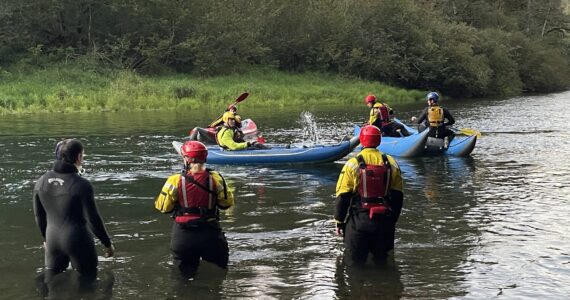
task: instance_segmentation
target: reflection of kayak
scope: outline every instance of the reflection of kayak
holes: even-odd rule
[[[216,128],[212,127],[206,127],[204,128],[200,127],[196,127],[191,129],[189,133],[189,140],[194,140],[202,142],[206,144],[216,144]],[[255,141],[258,133],[257,126],[251,119],[242,120],[242,131],[244,134],[244,140],[249,141]]]
[[[218,147],[208,147],[208,156],[207,163],[210,164],[308,164],[332,162],[342,158],[351,152],[359,143],[358,137],[354,137],[348,141],[344,141],[334,145],[318,145],[309,147],[279,146],[274,146],[270,149],[248,150],[227,151],[223,150]],[[172,142],[174,149],[179,153],[182,143],[178,142]]]
[[[428,130],[424,130],[420,132],[416,129],[408,126],[395,119],[394,121],[403,125],[411,135],[404,137],[382,137],[381,143],[378,148],[382,152],[393,156],[406,157],[414,157],[426,155],[440,155],[467,156],[473,151],[477,139],[476,135],[462,136],[456,135],[449,145],[447,149],[443,147],[443,139],[440,139],[428,137]],[[360,127],[355,126],[354,135],[357,136],[360,131]]]
[[[413,134],[409,136],[396,138],[394,137],[382,137],[381,143],[378,147],[379,150],[384,153],[389,155],[401,157],[413,157],[422,155],[424,153],[424,149],[428,135],[428,131],[423,131],[425,132]],[[358,136],[360,132],[360,126],[355,126],[354,132],[354,136]]]

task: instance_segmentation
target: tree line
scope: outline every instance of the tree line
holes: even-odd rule
[[[530,92],[547,92],[567,89],[570,83],[570,16],[564,11],[568,9],[568,0],[248,0],[3,0],[0,6],[0,69],[16,66],[44,66],[54,62],[69,62],[90,59],[108,67],[136,70],[145,74],[160,74],[176,72],[210,75],[230,74],[256,65],[294,72],[313,71],[336,73],[352,77],[375,80],[408,88],[441,90],[447,94],[464,97],[504,96]]]

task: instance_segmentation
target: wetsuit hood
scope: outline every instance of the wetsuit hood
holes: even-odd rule
[[[55,172],[62,173],[78,173],[78,171],[75,165],[73,164],[71,164],[62,160],[56,160],[54,164],[53,169]]]

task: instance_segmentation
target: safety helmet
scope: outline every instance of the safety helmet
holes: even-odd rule
[[[189,157],[189,162],[194,163],[205,163],[208,153],[206,146],[202,143],[197,141],[186,141],[181,148],[181,153],[183,157]]]
[[[370,94],[369,95],[365,97],[365,104],[372,103],[374,103],[376,101],[376,97],[374,95]]]
[[[438,102],[439,98],[439,94],[436,92],[431,92],[426,95],[426,100],[430,100],[431,98],[434,102]]]
[[[365,148],[375,148],[380,144],[381,140],[381,132],[379,128],[375,126],[371,125],[368,125],[361,129],[359,136],[360,142],[361,145]]]
[[[222,121],[225,123],[227,123],[229,119],[234,119],[234,120],[236,119],[235,115],[232,111],[228,111],[224,113],[222,117]]]

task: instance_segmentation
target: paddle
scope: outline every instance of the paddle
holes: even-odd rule
[[[245,92],[243,93],[239,96],[238,97],[232,105],[228,106],[228,108],[232,106],[234,106],[243,101],[249,96],[249,93]]]
[[[458,129],[458,131],[466,135],[475,135],[478,137],[476,138],[481,138],[481,133],[478,131],[473,129],[465,128],[462,128]]]
[[[233,106],[235,106],[246,99],[249,95],[249,93],[245,92],[236,98],[236,99],[234,103],[229,105],[228,108],[228,109]],[[218,126],[223,115],[223,112],[220,116],[215,119],[215,121],[211,123],[208,127],[214,127]]]

